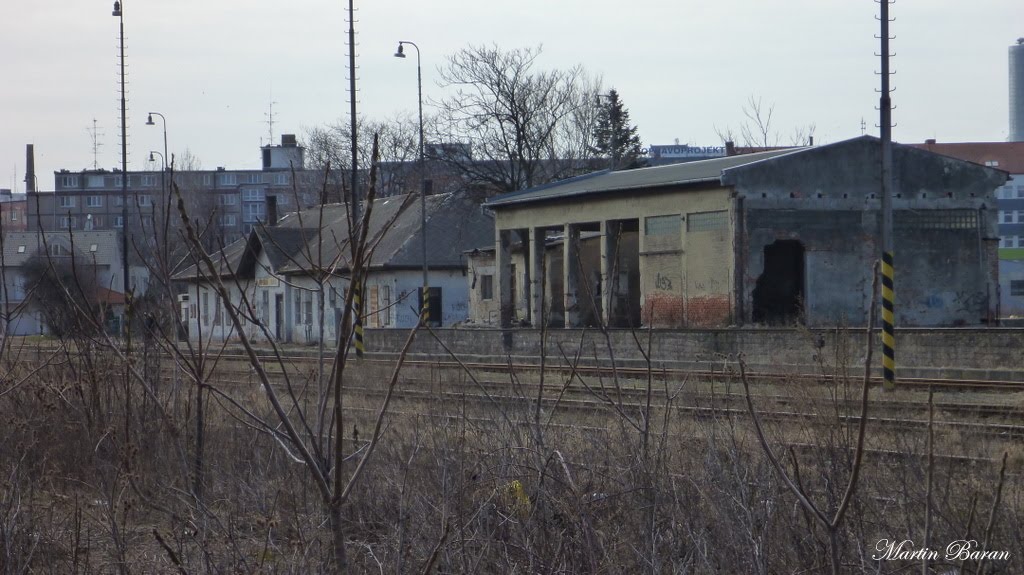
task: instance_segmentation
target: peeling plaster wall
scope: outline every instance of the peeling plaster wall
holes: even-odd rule
[[[753,288],[764,269],[764,247],[779,239],[802,241],[805,249],[805,317],[808,325],[848,324],[865,326],[871,297],[871,266],[880,256],[880,154],[878,140],[861,138],[726,171],[723,181],[734,185],[744,208],[744,228],[739,230],[741,251],[739,291],[744,299],[744,320],[750,323]],[[894,146],[894,219],[896,323],[903,326],[978,325],[996,313],[998,274],[991,238],[997,238],[995,191],[1006,180],[1003,172],[902,146]]]
[[[656,192],[625,192],[535,204],[503,207],[495,211],[495,226],[498,231],[546,227],[561,228],[567,224],[596,224],[603,221],[637,220],[639,227],[634,248],[629,233],[624,233],[619,256],[630,257],[638,253],[637,276],[630,270],[629,285],[639,288],[641,324],[658,327],[725,326],[732,322],[733,229],[730,192],[727,188],[713,187],[702,189],[686,188],[666,189]],[[686,219],[690,213],[725,212],[726,228],[722,231],[705,231],[687,234]],[[675,232],[648,234],[648,218],[674,216],[678,219]],[[523,262],[513,254],[517,275],[517,300],[522,298]],[[516,302],[521,317],[524,302]],[[632,263],[620,260],[620,267]]]

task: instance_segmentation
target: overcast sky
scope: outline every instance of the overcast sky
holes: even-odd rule
[[[860,135],[862,117],[870,134],[877,134],[878,5],[870,0],[742,0],[690,1],[522,0],[507,2],[453,0],[370,2],[357,0],[358,103],[361,114],[376,120],[416,110],[416,61],[393,58],[398,39],[415,41],[422,49],[425,99],[440,97],[437,68],[449,54],[469,44],[495,44],[505,49],[542,45],[541,68],[566,68],[579,64],[618,90],[645,145],[680,143],[707,146],[720,145],[715,128],[739,127],[745,102],[752,95],[775,107],[774,122],[786,143],[794,128],[815,123],[817,142],[832,142]],[[318,0],[125,1],[128,89],[129,170],[145,169],[149,150],[162,151],[161,127],[145,126],[146,111],[166,114],[170,151],[180,156],[187,148],[207,169],[259,167],[259,146],[268,140],[267,112],[274,101],[274,138],[348,117],[346,2]],[[34,143],[40,188],[52,191],[54,170],[93,167],[91,127],[95,118],[100,132],[99,167],[120,167],[117,36],[119,20],[111,15],[112,0],[6,0],[0,6],[0,187],[24,190],[25,144]],[[1008,133],[1007,48],[1024,34],[1024,3],[1019,0],[899,0],[892,7],[896,141],[1004,141]]]

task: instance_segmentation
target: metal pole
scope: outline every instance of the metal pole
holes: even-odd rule
[[[115,15],[119,17],[120,37],[120,74],[121,96],[120,102],[121,122],[122,168],[122,245],[123,289],[126,306],[130,287],[128,257],[128,195],[127,191],[128,185],[127,153],[126,102],[125,73],[123,3],[115,3]],[[122,333],[126,327],[122,321]],[[124,320],[127,320],[127,310],[126,308]]]
[[[353,0],[349,0],[349,28],[348,32],[349,48],[349,64],[350,76],[349,80],[350,102],[351,169],[351,194],[353,205],[353,224],[357,225],[359,221],[360,207],[357,189],[358,178],[357,174],[358,164],[357,129],[356,80],[354,25],[354,11]]]
[[[158,239],[158,243],[162,245],[164,250],[164,265],[168,263],[169,252],[168,229],[171,207],[172,203],[169,191],[166,186],[166,175],[168,171],[168,165],[167,124],[166,118],[162,113],[156,112],[149,112],[146,125],[156,125],[152,120],[153,115],[159,116],[162,122],[164,151],[162,156],[163,170],[161,174],[161,193],[165,208],[163,232],[163,237]],[[157,225],[154,217],[154,234],[156,231]],[[154,203],[154,210],[157,203]]]
[[[893,167],[890,82],[889,15],[889,0],[880,0],[881,46],[881,79],[880,110],[882,207],[882,263],[881,267],[882,303],[882,356],[884,385],[885,389],[893,389],[895,384],[894,291],[894,251],[892,197],[893,191],[892,171]]]
[[[425,169],[424,136],[422,86],[422,81],[420,51],[417,45],[411,44],[416,48],[417,54],[418,106],[419,120],[419,168],[421,179],[420,193],[421,213],[421,232],[423,300],[422,322],[426,323],[430,318],[429,299],[430,292],[429,287],[427,253],[428,242],[427,237],[426,196],[427,183]]]
[[[422,282],[420,320],[421,324],[425,324],[428,320],[430,315],[429,304],[429,272],[427,256],[427,248],[428,244],[427,233],[426,199],[427,183],[425,167],[424,136],[421,53],[417,44],[410,41],[399,41],[399,51],[396,55],[404,58],[401,48],[406,44],[413,46],[417,54],[418,113],[419,121],[419,151],[418,164],[421,180],[420,193],[421,215]]]

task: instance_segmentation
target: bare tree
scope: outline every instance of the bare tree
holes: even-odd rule
[[[436,141],[470,143],[471,155],[451,155],[441,159],[471,182],[502,192],[524,189],[584,171],[583,161],[589,157],[588,147],[592,123],[586,122],[593,115],[587,108],[596,107],[596,84],[579,65],[567,70],[540,71],[536,69],[541,47],[504,50],[496,46],[470,46],[451,55],[440,71],[442,86],[453,89],[454,94],[435,103],[438,110]]]
[[[376,134],[378,144],[378,196],[400,195],[417,189],[416,184],[420,179],[415,162],[418,158],[418,122],[406,114],[380,120],[359,119],[357,126],[357,153],[360,166],[370,166],[372,151],[365,143],[373,141]],[[348,193],[341,191],[350,180],[351,160],[351,131],[347,121],[305,129],[305,141],[308,161],[312,167],[324,175],[323,187],[327,201],[341,201]]]
[[[765,104],[760,96],[750,95],[741,110],[745,119],[736,130],[731,126],[720,128],[716,127],[716,133],[723,142],[734,142],[746,147],[769,148],[779,146],[782,140],[782,135],[774,124],[775,104],[771,103]],[[796,146],[808,145],[812,143],[816,126],[812,123],[794,128],[789,138],[789,145]]]

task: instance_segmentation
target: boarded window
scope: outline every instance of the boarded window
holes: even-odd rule
[[[214,306],[214,315],[213,324],[219,326],[222,322],[222,313],[221,298],[218,296],[216,296]]]
[[[697,232],[718,230],[725,229],[728,224],[728,212],[724,210],[720,211],[689,213],[687,219],[687,232]]]
[[[380,288],[380,318],[382,326],[387,327],[391,325],[391,290],[389,285],[382,285]]]
[[[674,215],[654,216],[645,218],[645,236],[654,236],[678,234],[680,227],[680,214],[672,214]]]
[[[978,214],[975,210],[965,209],[957,210],[933,210],[897,211],[894,215],[894,227],[901,229],[908,229],[923,230],[930,229],[937,230],[950,229],[973,230],[978,228]],[[1013,212],[1006,212],[1012,217]]]
[[[368,308],[368,319],[369,327],[380,327],[379,308],[379,286],[374,285],[369,287]]]
[[[1010,296],[1024,296],[1024,280],[1010,280]]]
[[[480,296],[481,300],[493,300],[493,275],[481,275],[480,282]]]

